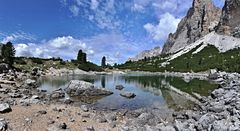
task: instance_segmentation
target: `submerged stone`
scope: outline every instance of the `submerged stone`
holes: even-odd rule
[[[87,97],[96,96],[105,96],[113,94],[114,93],[110,91],[103,88],[100,88],[96,87],[91,83],[83,81],[77,80],[71,80],[67,88],[65,89],[68,95],[69,94],[71,96],[83,96]]]
[[[121,92],[120,95],[127,98],[134,98],[136,95],[134,93],[128,92]]]

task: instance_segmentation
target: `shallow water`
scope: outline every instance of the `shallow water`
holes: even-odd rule
[[[169,87],[170,86],[177,88],[184,92],[191,94],[194,92],[204,96],[210,95],[208,94],[218,86],[208,81],[195,79],[186,82],[182,78],[172,77],[166,77],[155,75],[139,75],[129,74],[127,75],[80,75],[76,76],[48,77],[43,78],[39,81],[41,82],[40,89],[47,90],[47,93],[50,93],[54,90],[60,88],[66,88],[70,80],[83,80],[94,84],[99,87],[105,88],[114,92],[114,94],[106,97],[93,99],[71,98],[77,102],[82,101],[80,102],[90,103],[97,108],[106,109],[137,109],[145,107],[158,108],[170,108],[176,110],[190,108],[193,106],[193,102],[189,101],[185,96],[182,96],[175,92],[170,90]],[[132,99],[128,99],[120,96],[120,91],[115,89],[115,85],[123,85],[125,88],[122,90],[125,91],[136,93],[136,97]]]

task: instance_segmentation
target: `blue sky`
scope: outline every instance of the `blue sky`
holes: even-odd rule
[[[100,63],[101,57],[106,56],[109,63],[122,63],[131,57],[144,50],[153,48],[157,46],[163,47],[162,46],[167,37],[170,32],[174,32],[180,20],[191,6],[192,2],[191,0],[0,0],[0,41],[4,43],[11,40],[14,43],[18,56],[52,57],[61,57],[65,59],[75,59],[78,49],[83,49],[88,55],[88,60],[92,61],[96,63]],[[214,0],[215,4],[220,7],[222,7],[224,2],[223,0]]]

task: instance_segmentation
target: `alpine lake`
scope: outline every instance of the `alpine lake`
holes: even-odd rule
[[[55,90],[61,88],[63,89],[66,88],[71,80],[81,80],[89,82],[94,84],[95,86],[105,88],[113,92],[113,94],[109,96],[98,98],[92,98],[92,99],[77,97],[71,98],[74,102],[78,102],[88,104],[96,108],[101,109],[125,109],[132,110],[149,107],[152,108],[164,108],[177,110],[193,108],[194,102],[190,100],[185,96],[171,89],[170,87],[174,87],[176,89],[188,94],[194,98],[193,93],[196,93],[202,96],[208,96],[215,89],[219,86],[210,81],[206,80],[192,79],[187,81],[182,78],[178,77],[169,77],[157,75],[129,74],[122,74],[124,75],[116,74],[112,75],[84,75],[66,76],[62,76],[42,77],[40,80],[40,85],[39,89],[48,91],[45,93],[50,93]],[[122,90],[136,94],[135,98],[130,99],[120,96],[120,90],[115,89],[116,85],[123,85],[125,88]],[[69,97],[67,93],[65,97]]]

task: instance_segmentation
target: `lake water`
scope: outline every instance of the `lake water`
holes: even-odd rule
[[[124,109],[138,109],[143,107],[160,108],[170,108],[176,110],[186,108],[190,108],[193,106],[193,102],[189,101],[186,97],[179,94],[169,89],[170,86],[178,89],[191,95],[194,92],[199,94],[205,96],[209,95],[211,91],[217,88],[218,86],[208,81],[195,79],[186,82],[182,78],[172,77],[167,77],[155,75],[144,75],[136,74],[138,75],[129,74],[127,75],[85,75],[57,77],[56,76],[43,78],[40,81],[41,84],[40,89],[47,90],[47,93],[51,93],[54,90],[60,88],[66,88],[70,80],[83,80],[94,84],[99,87],[105,88],[114,92],[114,94],[106,97],[101,98],[93,99],[71,98],[77,102],[83,102],[91,104],[97,108],[105,109],[109,108]],[[136,97],[132,99],[128,99],[120,96],[120,91],[115,89],[115,85],[123,85],[125,88],[122,90],[135,93]]]

